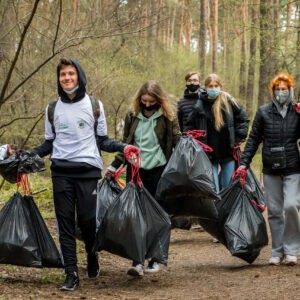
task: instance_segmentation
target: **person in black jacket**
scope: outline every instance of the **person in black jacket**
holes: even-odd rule
[[[202,93],[206,95],[206,91],[200,86],[200,75],[198,72],[194,71],[189,71],[185,76],[186,86],[183,97],[178,101],[177,106],[177,112],[178,120],[181,132],[185,132],[186,131],[187,121],[188,117],[193,109],[193,108],[198,100],[202,97]]]
[[[90,279],[99,276],[99,266],[97,256],[93,249],[96,230],[96,217],[97,183],[101,176],[103,164],[97,144],[101,150],[109,152],[126,152],[130,150],[139,153],[138,148],[109,139],[107,135],[107,128],[103,105],[99,99],[99,115],[97,121],[95,118],[90,97],[86,92],[86,77],[81,65],[75,60],[62,58],[57,67],[57,81],[59,98],[56,102],[52,125],[48,118],[49,104],[46,109],[45,132],[45,140],[43,144],[37,147],[31,151],[43,157],[51,153],[51,168],[53,188],[53,199],[59,234],[59,240],[66,277],[65,281],[60,290],[73,291],[79,286],[79,282],[76,251],[75,222],[75,214],[77,214],[78,225],[81,231],[87,254],[87,274]]]
[[[261,142],[262,146],[263,177],[268,213],[268,218],[272,239],[272,254],[268,264],[272,265],[279,265],[285,257],[285,265],[295,265],[297,262],[297,256],[300,245],[300,222],[299,218],[300,198],[300,161],[297,146],[297,141],[300,137],[300,115],[296,110],[292,98],[294,83],[293,76],[283,72],[276,75],[271,81],[269,87],[273,97],[273,101],[259,108],[256,113],[251,132],[241,157],[241,165],[239,169],[245,169],[249,166]]]
[[[219,192],[220,186],[224,188],[228,186],[235,167],[233,155],[233,147],[245,140],[248,130],[249,119],[245,111],[230,94],[222,90],[222,84],[220,78],[217,74],[210,74],[205,81],[206,94],[202,93],[202,97],[196,103],[187,120],[187,129],[192,130],[198,129],[206,131],[206,136],[200,139],[214,150],[208,155],[212,163],[213,169],[214,182],[216,187],[216,191]],[[219,180],[219,168],[221,170],[220,183]]]
[[[187,128],[187,122],[188,118],[194,107],[196,103],[201,97],[206,96],[206,91],[199,85],[201,84],[200,79],[200,74],[196,71],[189,71],[185,76],[186,87],[183,94],[182,98],[178,101],[177,106],[177,114],[179,126],[181,132],[185,132]],[[202,230],[202,228],[199,224],[199,219],[190,217],[177,216],[171,218],[173,228],[178,228],[187,230],[192,229]]]

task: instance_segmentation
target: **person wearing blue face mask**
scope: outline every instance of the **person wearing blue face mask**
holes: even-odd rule
[[[270,83],[269,88],[273,97],[273,101],[259,108],[255,116],[250,134],[240,160],[241,162],[239,169],[244,169],[248,168],[260,144],[262,143],[263,180],[265,191],[265,196],[268,212],[268,219],[272,240],[272,247],[271,256],[268,263],[272,266],[278,266],[283,262],[289,266],[293,266],[297,264],[297,257],[300,247],[300,220],[299,216],[300,204],[300,158],[297,146],[297,142],[300,138],[300,117],[297,105],[293,101],[293,89],[295,84],[292,76],[288,73],[280,72],[273,77]]]
[[[219,192],[221,188],[225,188],[229,185],[231,177],[234,171],[235,165],[233,154],[233,147],[245,140],[248,132],[249,119],[245,111],[231,95],[222,90],[222,84],[220,78],[217,74],[210,74],[205,80],[204,84],[207,94],[197,101],[191,114],[189,115],[187,128],[190,130],[200,129],[206,131],[206,136],[200,139],[214,150],[208,155],[212,163],[214,180],[216,191]],[[219,170],[221,172],[219,177]]]

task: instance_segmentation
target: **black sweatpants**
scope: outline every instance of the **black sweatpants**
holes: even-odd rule
[[[82,233],[82,237],[85,244],[85,249],[88,254],[92,252],[92,248],[94,243],[96,227],[96,207],[97,193],[96,195],[98,178],[82,178],[60,177],[52,177],[53,187],[53,195],[55,212],[58,225],[59,236],[59,240],[63,258],[63,263],[67,274],[75,271],[78,272],[77,264],[76,247],[75,224],[75,213],[77,213],[78,225]]]

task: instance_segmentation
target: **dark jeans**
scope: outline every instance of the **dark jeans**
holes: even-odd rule
[[[75,271],[78,272],[76,250],[75,223],[75,212],[77,215],[78,225],[82,233],[82,238],[85,244],[86,253],[90,254],[94,243],[96,228],[96,214],[97,186],[98,178],[81,178],[59,177],[52,177],[53,187],[53,195],[56,218],[58,223],[59,239],[61,249],[63,258],[63,263],[67,274]]]

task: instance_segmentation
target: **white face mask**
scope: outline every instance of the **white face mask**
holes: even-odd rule
[[[289,99],[290,98],[289,91],[275,90],[274,94],[275,98],[276,101],[281,105],[285,104]]]
[[[67,90],[63,89],[66,94],[70,94],[69,95],[74,93],[79,87],[79,85],[75,86],[72,90]]]

